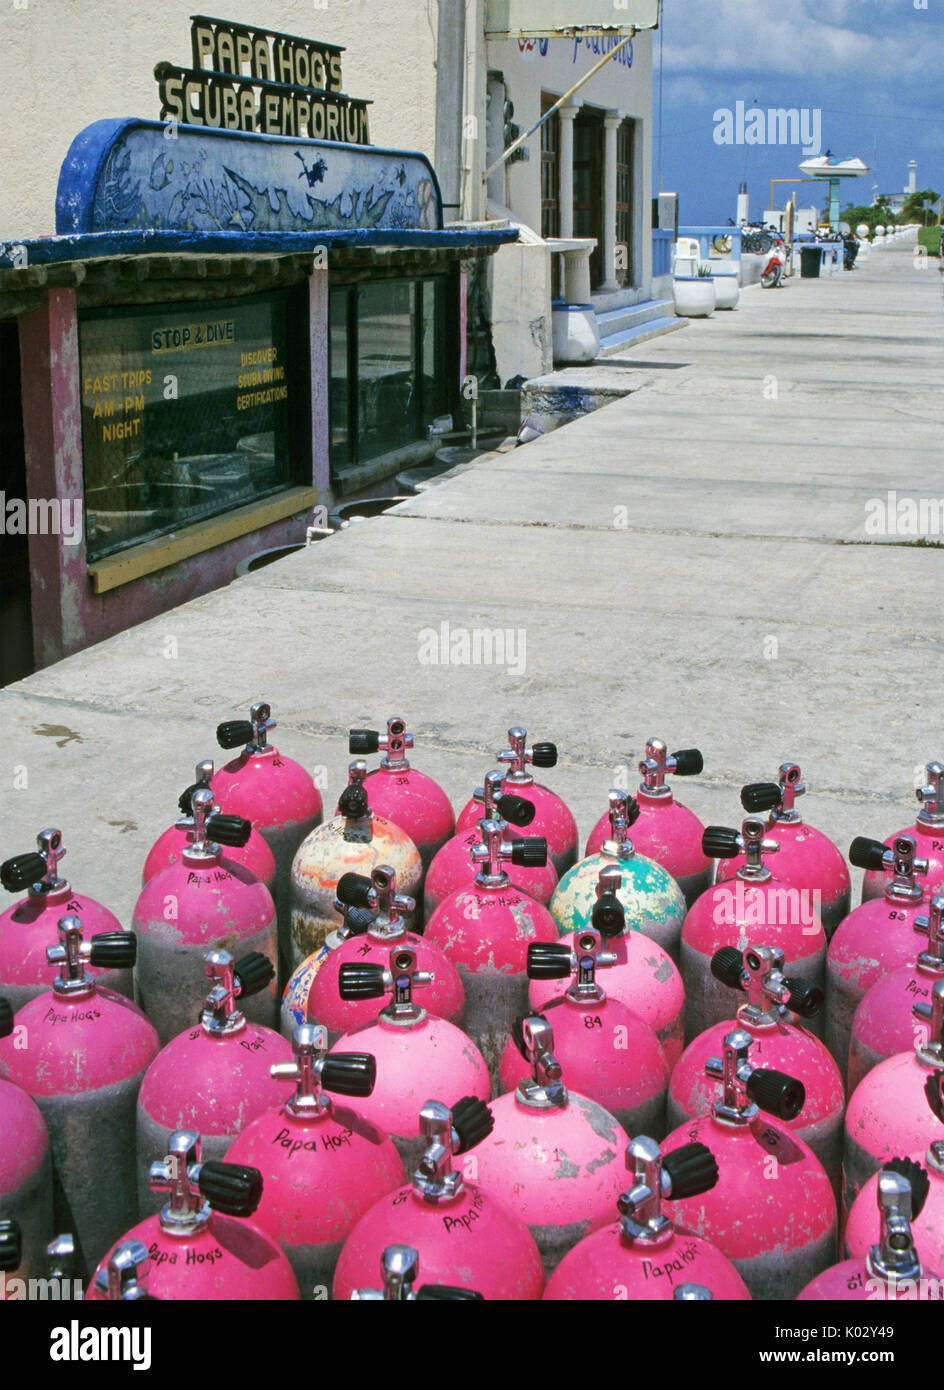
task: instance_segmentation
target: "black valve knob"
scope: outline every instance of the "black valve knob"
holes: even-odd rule
[[[0,1272],[11,1273],[19,1267],[22,1257],[22,1237],[19,1225],[13,1218],[0,1221]]]
[[[558,751],[556,745],[552,742],[547,741],[535,743],[532,747],[532,753],[531,760],[533,765],[537,767],[548,768],[556,766],[558,759]]]
[[[240,998],[247,998],[266,989],[275,976],[275,969],[270,959],[260,952],[251,952],[237,961],[233,971],[234,981],[239,985]]]
[[[191,816],[193,812],[192,802],[192,798],[195,792],[199,790],[206,790],[205,783],[199,782],[190,785],[182,792],[178,799],[178,806],[183,816]]]
[[[243,1217],[249,1216],[257,1209],[263,1193],[263,1176],[257,1168],[220,1161],[203,1162],[200,1169],[199,1184],[200,1192],[214,1210],[225,1215]]]
[[[46,872],[46,862],[42,855],[34,851],[26,854],[14,857],[0,864],[0,884],[8,892],[21,891],[44,879]]]
[[[734,829],[718,826],[709,826],[704,829],[702,840],[702,851],[708,858],[721,859],[735,858],[740,852],[738,832]]]
[[[348,934],[354,936],[366,934],[377,918],[374,911],[368,908],[356,907],[347,907],[344,914],[344,925]]]
[[[359,962],[341,964],[339,971],[339,980],[338,985],[340,997],[347,1000],[369,999],[382,997],[385,993],[384,976],[384,969],[381,965]]]
[[[494,1128],[494,1119],[491,1111],[486,1103],[473,1096],[468,1096],[458,1101],[452,1108],[452,1125],[459,1137],[459,1144],[454,1152],[463,1153],[474,1147],[488,1136]]]
[[[370,897],[372,889],[371,878],[351,871],[342,875],[337,884],[336,895],[337,899],[347,906],[366,908],[370,905]]]
[[[236,720],[234,721],[226,721],[218,725],[216,732],[217,743],[224,749],[231,749],[252,741],[254,734],[253,726],[249,720]]]
[[[850,862],[856,867],[868,870],[881,870],[884,866],[884,856],[886,852],[886,846],[879,841],[866,837],[856,837],[851,844],[849,851]]]
[[[353,1097],[368,1097],[372,1092],[376,1082],[376,1062],[373,1055],[365,1053],[342,1053],[327,1056],[324,1061],[321,1073],[321,1084],[325,1089],[337,1094]]]
[[[378,731],[366,729],[350,729],[349,734],[349,754],[371,754],[378,751],[380,735]]]
[[[571,960],[571,951],[568,946],[555,943],[541,942],[530,942],[527,949],[527,974],[530,979],[559,979],[568,977],[572,973]]]
[[[822,1007],[824,1000],[824,991],[812,984],[799,978],[785,977],[783,982],[790,992],[788,1008],[798,1016],[807,1019],[815,1017]]]
[[[347,819],[357,820],[362,819],[368,814],[369,808],[367,793],[358,782],[347,786],[340,795],[338,805],[340,814]]]
[[[517,866],[528,867],[544,867],[547,862],[547,842],[544,837],[530,836],[513,841],[512,845],[511,862]]]
[[[925,1081],[924,1090],[928,1103],[933,1113],[938,1120],[944,1122],[944,1088],[941,1083],[944,1078],[944,1071],[937,1069]]]
[[[207,836],[213,841],[227,847],[242,848],[248,843],[252,830],[252,822],[238,815],[217,813],[208,818],[206,825]]]
[[[415,1295],[415,1301],[484,1301],[484,1295],[477,1291],[453,1286],[432,1284],[421,1287]]]
[[[750,814],[762,813],[780,805],[782,797],[782,789],[778,783],[761,783],[746,784],[742,789],[740,796],[742,807]]]
[[[742,952],[735,947],[727,946],[719,949],[713,956],[710,963],[711,974],[716,980],[730,988],[741,989],[741,977],[743,966]]]
[[[13,1007],[9,1000],[4,997],[0,997],[0,1038],[8,1036],[12,1033],[14,1022],[14,1012]]]
[[[641,807],[636,798],[629,796],[626,801],[625,812],[625,821],[628,828],[632,827],[638,819],[641,813]]]
[[[498,811],[501,819],[519,828],[524,828],[531,824],[536,814],[535,804],[523,797],[510,793],[502,793],[498,805]]]
[[[137,938],[134,932],[109,932],[94,935],[91,939],[90,963],[95,966],[110,969],[128,969],[136,964]]]
[[[920,1214],[928,1195],[930,1188],[929,1175],[920,1163],[905,1157],[898,1157],[882,1163],[882,1169],[891,1171],[905,1178],[911,1187],[912,1201],[912,1219],[916,1219]]]
[[[677,751],[671,755],[675,762],[675,776],[691,776],[700,774],[703,770],[704,763],[702,753],[697,749],[685,749]]]
[[[699,1195],[713,1188],[718,1181],[719,1171],[716,1159],[710,1150],[703,1143],[691,1142],[663,1156],[662,1164],[663,1172],[669,1176],[671,1186],[670,1193],[672,1200],[679,1200]]]
[[[615,893],[603,893],[596,902],[593,908],[591,916],[591,924],[605,939],[611,939],[622,934],[625,927],[625,910]]]
[[[805,1088],[801,1082],[775,1069],[758,1068],[753,1071],[746,1085],[747,1097],[765,1111],[783,1120],[790,1121],[798,1115],[805,1102]]]

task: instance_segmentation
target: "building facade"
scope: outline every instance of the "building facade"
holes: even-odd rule
[[[505,211],[524,228],[517,244],[504,249],[490,266],[495,353],[500,374],[534,376],[551,369],[550,304],[563,294],[558,253],[551,249],[557,240],[588,239],[596,243],[590,257],[590,287],[594,304],[604,309],[649,301],[653,293],[651,218],[652,108],[652,33],[643,29],[623,48],[618,48],[622,35],[601,33],[542,38],[488,39],[485,46],[487,140],[470,151],[467,187],[476,188],[505,145],[507,102],[513,107],[512,124],[526,131],[550,110],[548,119],[525,145],[529,157],[509,161],[494,172],[486,183],[487,209],[496,216]],[[558,100],[610,52],[614,56],[569,99],[555,110]]]
[[[552,367],[552,302],[561,291],[559,242],[587,241],[593,297],[632,303],[650,296],[651,33],[641,31],[525,141],[522,153],[500,162],[515,129],[527,130],[620,41],[613,33],[512,39],[494,33],[493,0],[269,2],[264,13],[205,20],[176,0],[145,14],[108,0],[62,0],[54,8],[25,2],[12,8],[5,31],[3,105],[16,136],[0,152],[0,426],[3,432],[0,652],[7,681],[228,581],[237,563],[256,551],[302,540],[313,509],[391,480],[402,467],[429,457],[431,423],[460,416],[470,373],[488,387],[539,375]],[[82,525],[64,525],[77,502]]]

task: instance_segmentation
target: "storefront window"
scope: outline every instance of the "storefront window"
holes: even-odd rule
[[[330,297],[329,322],[330,431],[331,458],[337,466],[343,467],[348,463],[350,452],[350,428],[351,398],[349,388],[349,341],[348,322],[351,305],[349,295],[331,293]]]
[[[444,348],[445,278],[441,277],[419,280],[381,279],[331,289],[330,340],[332,470],[334,475],[425,437],[428,424],[448,409],[448,365]]]
[[[440,283],[432,280],[421,281],[421,341],[420,346],[422,415],[424,426],[447,411],[446,370],[442,359],[444,335],[442,317],[444,310],[444,302]]]
[[[210,303],[88,312],[80,318],[82,424],[87,552],[90,561],[271,493],[295,481],[291,464],[304,379],[290,340],[291,309],[288,292],[261,297]]]
[[[416,297],[413,283],[389,280],[363,284],[357,290],[357,377],[359,456],[362,460],[370,459],[408,442],[413,438],[417,383],[416,360],[417,335],[415,317]]]

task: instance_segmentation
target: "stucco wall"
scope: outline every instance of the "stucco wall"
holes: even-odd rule
[[[503,386],[514,376],[538,377],[552,368],[552,331],[549,262],[549,254],[544,243],[523,238],[520,242],[504,247],[489,262],[489,281],[492,294],[492,323],[496,370]]]
[[[561,38],[547,41],[491,41],[487,44],[488,68],[503,72],[507,92],[515,106],[514,122],[525,131],[540,118],[542,90],[561,96],[603,56],[604,49],[593,47],[593,39]],[[632,43],[632,65],[627,66],[618,53],[582,88],[575,99],[597,108],[617,110],[642,124],[641,135],[637,129],[636,169],[637,203],[647,206],[651,195],[651,127],[652,35],[648,32],[637,34]],[[525,222],[539,231],[541,219],[540,161],[540,131],[529,140],[530,161],[514,163],[508,169],[504,201]]]
[[[190,0],[160,0],[159,5],[135,6],[124,0],[5,0],[0,35],[0,117],[5,136],[0,146],[0,239],[16,239],[53,232],[58,172],[74,135],[88,124],[105,117],[160,117],[160,102],[153,69],[159,61],[191,66],[190,15],[201,10]],[[342,45],[343,88],[347,94],[373,100],[370,110],[370,143],[434,153],[436,0],[327,0],[323,8],[309,0],[227,0],[208,8],[219,17]]]
[[[58,171],[75,133],[97,119],[122,116],[158,117],[161,109],[153,68],[160,61],[189,66],[191,0],[162,0],[158,6],[135,7],[122,0],[7,0],[0,51],[0,114],[7,137],[0,147],[0,177],[5,195],[0,208],[0,240],[52,232]],[[344,45],[343,80],[347,94],[370,99],[371,143],[435,153],[437,0],[297,0],[226,0],[221,17]],[[468,113],[479,115],[478,131],[465,142],[467,216],[483,215],[482,173],[486,165],[485,68],[502,70],[516,108],[515,120],[524,130],[539,117],[541,89],[562,93],[601,56],[587,40],[481,42],[482,0],[469,0],[467,15],[470,71]],[[615,57],[582,89],[581,98],[594,106],[620,109],[643,124],[640,172],[646,200],[650,193],[651,133],[651,33],[634,38],[631,68]],[[532,227],[540,222],[540,136],[531,139],[531,161],[510,166],[505,202]]]
[[[160,103],[153,68],[160,61],[189,66],[191,0],[168,0],[142,9],[120,0],[7,0],[0,51],[0,114],[7,137],[0,145],[0,239],[17,239],[52,232],[58,171],[75,133],[95,120],[120,116],[159,117]],[[221,17],[343,45],[343,85],[347,94],[370,99],[371,143],[420,150],[435,158],[437,0],[226,0]],[[542,41],[483,41],[483,0],[469,0],[467,7],[467,115],[478,118],[463,143],[465,216],[484,217],[483,173],[488,160],[485,69],[501,70],[515,107],[515,121],[525,130],[539,117],[542,89],[560,95],[602,55],[598,40],[567,38]],[[651,193],[651,34],[645,31],[634,38],[631,67],[617,55],[581,90],[580,99],[598,108],[620,110],[637,121],[637,217],[641,227]],[[531,161],[509,165],[502,201],[529,226],[540,228],[540,134],[530,139]],[[636,283],[648,279],[648,266],[639,262],[632,277]],[[645,238],[636,237],[640,256],[649,261]]]

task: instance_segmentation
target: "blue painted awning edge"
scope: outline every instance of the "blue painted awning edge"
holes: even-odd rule
[[[106,232],[87,232],[0,243],[0,269],[13,269],[25,266],[46,265],[97,259],[109,256],[155,254],[234,255],[302,254],[322,247],[331,248],[381,247],[415,249],[496,247],[518,240],[517,227],[423,230],[356,229],[313,232],[183,232],[165,229]]]

